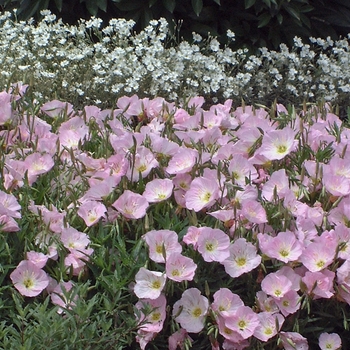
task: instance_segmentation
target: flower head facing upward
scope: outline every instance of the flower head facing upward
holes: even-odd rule
[[[19,264],[15,270],[11,273],[10,277],[15,287],[23,296],[34,297],[40,294],[49,284],[49,279],[47,275],[43,270],[38,267],[33,263],[27,260],[22,260]]]

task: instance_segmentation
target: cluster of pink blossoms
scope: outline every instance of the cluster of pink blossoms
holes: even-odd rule
[[[27,296],[36,296],[46,289],[56,295],[73,287],[62,280],[56,287],[45,270],[46,261],[58,259],[57,250],[60,245],[65,248],[64,266],[76,275],[82,272],[92,252],[89,236],[70,225],[70,217],[63,208],[47,207],[33,203],[27,208],[21,208],[11,191],[19,192],[24,185],[34,186],[38,179],[56,168],[60,169],[61,176],[52,181],[52,191],[71,192],[78,187],[80,196],[65,209],[78,216],[87,228],[120,220],[140,220],[156,206],[171,202],[178,216],[185,210],[201,216],[208,215],[217,220],[215,228],[200,223],[188,227],[181,243],[177,232],[166,229],[147,231],[143,237],[149,252],[149,260],[158,264],[160,272],[141,267],[135,278],[134,294],[140,299],[135,307],[141,311],[138,339],[142,348],[162,331],[167,314],[166,283],[186,283],[190,286],[172,306],[172,318],[179,326],[179,331],[169,337],[169,348],[174,349],[185,341],[191,341],[188,333],[199,333],[205,328],[209,317],[223,339],[224,349],[242,349],[249,346],[252,336],[264,342],[277,335],[285,349],[307,349],[307,340],[300,333],[282,331],[285,319],[301,308],[300,298],[307,295],[311,300],[332,298],[350,304],[349,206],[350,202],[350,131],[345,129],[337,133],[342,127],[339,118],[330,112],[313,111],[312,117],[305,112],[291,117],[287,126],[274,120],[267,111],[246,106],[232,110],[232,100],[212,106],[209,110],[202,110],[203,97],[191,98],[186,106],[177,107],[161,98],[150,100],[134,96],[119,98],[116,110],[101,110],[93,105],[76,112],[68,102],[52,101],[41,106],[41,112],[53,120],[63,115],[67,116],[55,131],[39,116],[28,114],[22,117],[5,102],[0,114],[0,125],[6,125],[0,135],[6,141],[3,146],[5,150],[0,209],[1,231],[16,231],[20,209],[30,210],[47,228],[33,241],[36,251],[30,252],[11,274],[12,281],[20,293]],[[214,263],[224,269],[228,279],[234,279],[265,265],[276,267],[263,275],[255,304],[246,306],[239,295],[223,287],[216,291],[209,300],[199,289],[191,286],[198,268]],[[95,158],[93,153],[84,150],[84,145],[91,140],[91,124],[99,129],[113,150],[111,154],[103,158]],[[337,349],[340,345],[338,337],[325,334],[320,339],[321,348]],[[276,113],[281,118],[289,113],[283,106],[277,104]],[[137,193],[135,185],[142,179],[145,188]],[[198,252],[196,261],[186,255],[190,251]],[[0,98],[13,100],[11,93],[3,93]],[[26,146],[20,153],[12,151],[20,144]],[[144,305],[149,305],[151,312],[143,315]],[[135,117],[139,122],[135,132],[134,124]],[[112,203],[106,198],[117,196]],[[74,301],[65,303],[72,307]]]

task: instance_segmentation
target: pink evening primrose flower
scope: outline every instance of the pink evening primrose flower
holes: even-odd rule
[[[179,349],[184,349],[184,345],[186,340],[190,342],[192,342],[192,340],[188,335],[187,331],[185,329],[181,328],[180,329],[171,335],[168,339],[168,350],[177,350],[179,346],[181,348]]]
[[[140,310],[140,317],[138,321],[142,323],[139,329],[145,332],[152,332],[157,333],[162,330],[164,321],[166,317],[166,300],[165,295],[161,294],[157,299],[142,299],[138,301],[135,305],[136,309]],[[143,310],[147,307],[152,311],[148,314],[144,316]]]
[[[283,346],[285,350],[308,350],[309,348],[308,344],[307,339],[300,334],[296,332],[285,332],[281,331],[279,335]]]
[[[11,273],[10,277],[16,289],[24,296],[30,297],[34,297],[38,295],[47,287],[49,283],[49,279],[47,275],[43,270],[38,267],[33,263],[27,260],[22,260],[18,265],[16,269]]]
[[[85,224],[89,227],[93,226],[96,223],[103,217],[104,217],[107,210],[105,206],[101,203],[97,201],[91,200],[89,200],[85,202],[79,207],[77,214],[84,220]]]
[[[165,268],[166,276],[170,279],[177,282],[181,282],[185,280],[189,281],[193,280],[197,266],[191,258],[183,256],[179,253],[172,253],[166,260],[166,266]]]
[[[313,272],[307,271],[302,279],[307,288],[308,293],[313,296],[313,299],[325,298],[326,299],[331,298],[334,294],[333,283],[335,276],[334,272],[327,269],[317,272]]]
[[[340,349],[342,344],[340,336],[336,333],[329,333],[323,332],[319,337],[319,345],[321,350],[336,350]]]
[[[206,262],[210,262],[214,261],[221,262],[225,260],[229,255],[229,251],[230,241],[229,237],[226,233],[219,229],[215,229],[208,227],[203,227],[198,238],[197,242],[198,250],[201,254],[203,258]]]
[[[252,223],[259,224],[267,223],[267,219],[266,212],[262,205],[258,202],[254,200],[247,200],[243,201],[241,205],[242,205],[241,213],[248,221]]]
[[[73,305],[74,307],[75,305],[75,300],[77,299],[77,295],[73,295],[71,291],[73,287],[73,283],[70,281],[66,282],[60,282],[53,290],[50,295],[52,303],[59,306],[58,313],[62,313],[64,308],[65,309],[71,309]]]
[[[324,243],[320,242],[311,242],[303,252],[299,259],[303,264],[309,271],[314,272],[320,271],[327,267],[332,263],[335,256],[335,249],[333,245],[328,245]]]
[[[220,198],[219,187],[217,182],[212,179],[203,177],[199,177],[194,179],[191,183],[190,188],[185,195],[185,201],[187,209],[193,210],[197,212],[203,209],[211,206]]]
[[[262,193],[262,197],[266,199],[268,201],[272,201],[274,194],[275,190],[279,198],[284,198],[285,196],[289,191],[289,181],[285,171],[285,169],[280,169],[280,170],[273,172],[270,178],[263,186]]]
[[[173,316],[178,323],[188,332],[193,333],[198,333],[204,328],[205,320],[208,311],[209,303],[208,299],[206,297],[202,296],[199,290],[195,288],[189,288],[183,292],[181,299],[175,302],[173,309]]]
[[[239,307],[244,306],[244,304],[239,295],[235,294],[228,289],[229,288],[220,288],[213,296],[214,301],[211,305],[211,309],[218,314],[224,317],[226,317],[233,314],[237,311]]]
[[[245,273],[249,272],[256,268],[261,262],[261,256],[257,254],[257,250],[255,246],[251,243],[247,242],[245,238],[238,238],[234,243],[230,245],[229,250],[229,255],[226,259],[222,261],[226,272],[233,278],[240,276]]]
[[[280,299],[281,298],[290,290],[292,286],[292,282],[286,277],[282,275],[279,275],[275,273],[270,273],[264,278],[261,284],[262,291],[276,299]]]
[[[254,331],[253,335],[258,339],[264,342],[268,341],[269,339],[273,337],[278,333],[282,326],[284,322],[284,318],[281,314],[277,313],[273,314],[269,312],[262,312],[258,314],[257,315],[259,320],[259,324],[255,330]]]
[[[264,135],[261,147],[257,151],[257,153],[264,156],[270,160],[280,160],[290,153],[295,150],[297,144],[295,138],[296,133],[291,127],[287,127],[280,130],[274,130],[266,131]]]
[[[148,201],[142,196],[129,190],[125,190],[121,196],[111,205],[116,209],[125,217],[131,219],[140,219],[146,215],[146,211],[149,205]]]
[[[165,169],[168,174],[181,174],[186,173],[191,171],[196,162],[198,157],[198,153],[196,150],[185,148],[180,148],[177,152],[172,158],[169,162],[168,167]]]
[[[141,267],[137,273],[135,277],[136,283],[134,287],[134,291],[137,297],[141,299],[144,298],[153,299],[157,299],[160,295],[165,285],[166,279],[166,275],[160,272],[147,270],[146,268]]]
[[[161,202],[169,198],[172,194],[174,185],[173,184],[172,180],[168,179],[154,179],[146,184],[146,187],[143,196],[149,203]]]
[[[177,253],[181,253],[182,249],[181,245],[178,241],[178,234],[174,231],[168,230],[152,230],[146,233],[143,237],[149,248],[149,256],[151,260],[161,263],[165,263],[165,259],[164,252],[167,258],[171,254]]]
[[[259,319],[257,315],[250,307],[246,306],[242,306],[237,309],[235,313],[231,315],[224,318],[226,326],[236,332],[240,334],[242,338],[247,339],[252,336],[255,330],[259,324]]]

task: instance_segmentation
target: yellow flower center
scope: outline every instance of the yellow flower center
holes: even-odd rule
[[[154,289],[158,289],[162,286],[161,285],[160,281],[157,280],[152,283],[152,288]]]
[[[196,318],[200,317],[202,313],[202,312],[201,308],[198,307],[196,308],[192,311],[192,316]]]
[[[288,148],[284,145],[281,145],[277,147],[277,152],[280,153],[285,153],[287,149]]]
[[[241,330],[245,330],[243,329],[246,328],[247,324],[245,320],[242,320],[238,322],[238,325]]]
[[[246,261],[247,262],[245,257],[241,257],[237,259],[236,258],[236,262],[239,267],[242,267],[246,265]]]
[[[32,288],[34,285],[34,283],[32,279],[28,277],[29,278],[27,278],[23,281],[23,285],[28,289]]]

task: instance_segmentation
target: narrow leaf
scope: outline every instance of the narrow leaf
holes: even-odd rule
[[[200,12],[201,13],[203,6],[203,1],[201,0],[191,0],[192,4],[192,7],[196,15],[199,16]]]
[[[245,0],[245,9],[247,9],[253,6],[254,5],[256,0]]]

